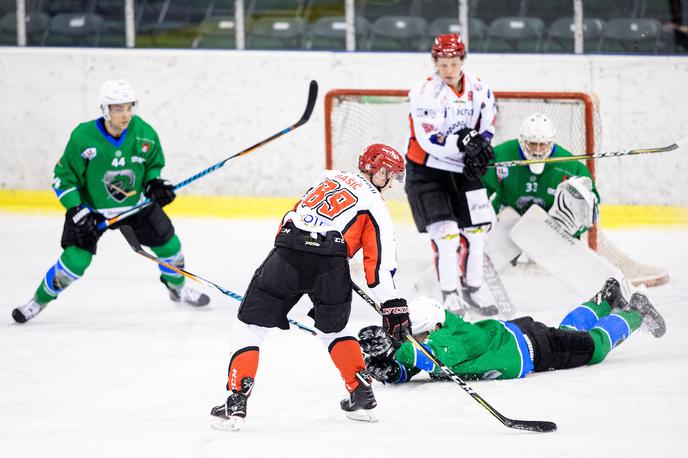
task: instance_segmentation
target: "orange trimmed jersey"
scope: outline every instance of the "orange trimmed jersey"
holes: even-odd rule
[[[393,276],[397,268],[396,253],[396,242],[392,219],[380,192],[366,179],[358,173],[331,170],[327,170],[307,191],[292,211],[288,212],[283,219],[282,224],[292,221],[295,226],[305,231],[324,233],[334,230],[340,232],[345,238],[349,259],[362,249],[365,277],[368,286],[380,302],[400,297],[393,282]]]
[[[494,95],[486,83],[478,78],[463,72],[461,93],[449,86],[436,74],[424,79],[421,84],[409,92],[410,106],[409,122],[410,126],[407,159],[417,164],[448,171],[463,172],[463,154],[459,150],[457,144],[458,137],[457,132],[464,128],[473,128],[486,138],[491,139],[495,132],[495,119],[496,111]]]

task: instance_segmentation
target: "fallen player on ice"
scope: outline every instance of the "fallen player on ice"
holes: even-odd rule
[[[441,362],[464,379],[508,379],[525,377],[528,373],[571,368],[600,363],[617,346],[642,326],[657,339],[667,331],[664,320],[642,291],[635,292],[628,302],[623,298],[618,281],[610,277],[598,293],[568,314],[557,328],[549,327],[528,317],[507,321],[488,319],[471,323],[445,310],[436,300],[419,297],[408,305],[414,337]],[[380,326],[368,326],[359,331],[359,341],[366,358],[367,369],[372,377],[383,383],[404,383],[423,370],[433,375],[441,374],[440,369],[410,342],[399,344],[391,339]]]

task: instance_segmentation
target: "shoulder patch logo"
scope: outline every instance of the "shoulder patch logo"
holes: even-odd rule
[[[148,143],[143,142],[141,146],[141,152],[143,153],[147,153],[150,149],[151,145]]]
[[[90,161],[91,160],[96,157],[97,153],[97,151],[95,147],[90,147],[86,149],[79,155],[85,159]]]

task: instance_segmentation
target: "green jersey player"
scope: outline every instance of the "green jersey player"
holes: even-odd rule
[[[132,227],[142,244],[150,246],[157,256],[174,265],[181,267],[185,264],[181,245],[170,220],[162,208],[175,199],[174,187],[160,176],[165,160],[158,136],[154,129],[134,113],[137,101],[136,94],[125,80],[114,80],[103,83],[100,100],[103,117],[79,124],[73,131],[63,154],[54,168],[53,190],[67,211],[61,241],[63,251],[55,264],[49,268],[31,300],[12,311],[15,322],[23,323],[36,316],[70,284],[82,277],[96,252],[98,240],[102,234],[96,227],[98,223],[130,208],[149,197],[154,203],[123,221]],[[161,265],[161,280],[168,289],[171,300],[201,307],[209,303],[209,297],[184,285],[184,277]]]
[[[529,373],[571,368],[599,363],[617,346],[642,325],[657,338],[666,333],[665,321],[643,292],[635,292],[628,302],[622,296],[618,282],[611,277],[594,297],[569,313],[557,328],[547,326],[528,317],[507,321],[490,319],[470,323],[451,313],[447,313],[437,301],[425,298],[417,298],[408,305],[414,334],[417,340],[442,363],[465,379],[508,379],[525,377]],[[393,342],[379,326],[369,326],[361,330],[359,334],[361,348],[366,355],[367,370],[377,381],[397,383],[405,382],[422,370],[434,375],[442,374],[440,368],[409,341],[395,347]]]
[[[571,234],[578,236],[591,226],[596,218],[599,196],[589,171],[581,161],[546,164],[542,163],[524,166],[491,168],[482,178],[496,212],[503,206],[510,207],[522,215],[534,204],[550,212],[553,217],[562,223]],[[544,159],[550,157],[560,157],[573,156],[570,152],[555,143],[556,132],[551,120],[541,113],[534,113],[525,118],[520,128],[518,139],[513,139],[500,144],[494,148],[496,162],[527,159]],[[556,197],[560,192],[562,197],[567,197],[565,191],[571,192],[571,186],[565,186],[561,184],[573,177],[583,177],[575,179],[568,184],[576,186],[576,192],[580,192],[589,203],[580,215],[576,211],[575,222],[562,218],[555,203]]]

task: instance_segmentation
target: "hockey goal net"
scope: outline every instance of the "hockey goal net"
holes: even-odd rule
[[[332,169],[357,170],[357,156],[371,143],[386,143],[404,154],[407,148],[409,125],[408,117],[409,109],[408,90],[362,89],[334,89],[327,93],[325,99],[325,127],[326,167]],[[495,145],[517,137],[521,121],[528,115],[536,111],[547,115],[556,127],[558,144],[575,154],[589,154],[597,152],[602,133],[598,102],[591,94],[570,92],[495,92],[497,109]],[[634,284],[644,283],[650,286],[665,283],[669,278],[664,270],[641,264],[629,258],[593,227],[588,233],[588,244],[619,267]],[[397,186],[386,197],[391,200],[405,200],[404,190]],[[595,179],[595,162],[588,159],[587,166]]]

